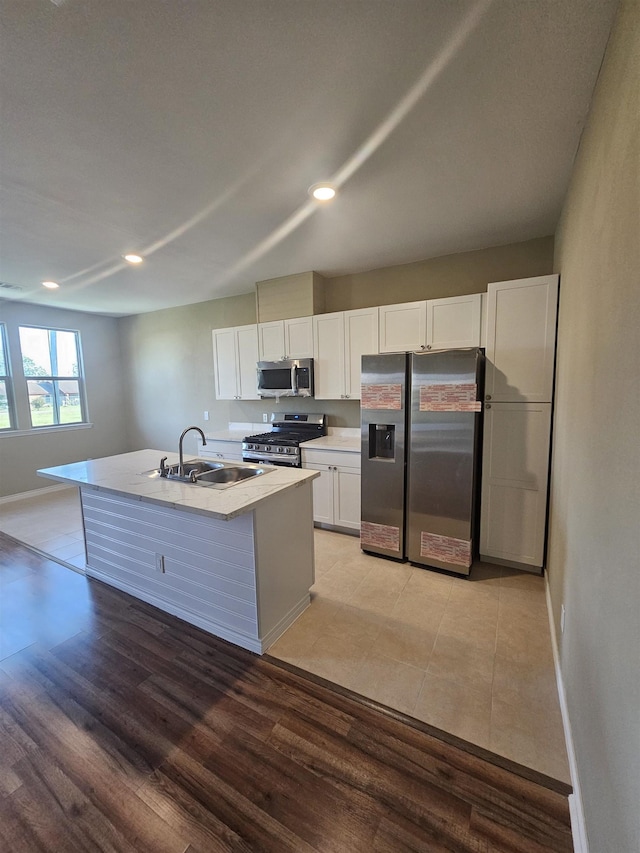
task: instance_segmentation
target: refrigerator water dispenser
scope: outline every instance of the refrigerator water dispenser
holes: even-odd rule
[[[389,459],[393,460],[395,457],[395,424],[369,424],[369,459]]]

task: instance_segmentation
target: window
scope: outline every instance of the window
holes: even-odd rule
[[[31,422],[33,428],[86,422],[86,406],[84,396],[84,385],[81,366],[81,355],[79,333],[72,331],[20,326],[19,331],[23,370],[27,384]]]
[[[8,356],[6,332],[4,325],[0,324],[0,430],[13,429],[15,421],[12,390]]]

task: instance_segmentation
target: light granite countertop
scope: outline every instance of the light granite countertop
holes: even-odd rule
[[[343,451],[358,453],[361,451],[361,442],[360,437],[356,438],[345,436],[333,436],[329,435],[308,441],[301,445],[303,452],[305,449]]]
[[[361,434],[359,428],[329,428],[327,435],[319,438],[306,441],[301,445],[302,449],[308,448],[359,453],[361,449]],[[216,441],[242,442],[247,435],[252,434],[250,427],[254,427],[253,434],[269,431],[270,424],[246,424],[244,429],[238,429],[238,425],[230,424],[229,429],[212,431],[205,433],[207,440]]]
[[[301,445],[302,449],[311,449],[341,451],[361,453],[361,432],[359,428],[329,428],[327,435],[316,439],[313,439]]]
[[[272,496],[317,477],[320,473],[307,469],[269,466],[268,473],[237,484],[230,488],[221,490],[147,475],[158,467],[161,457],[168,456],[167,465],[178,463],[178,454],[148,449],[104,458],[78,462],[39,470],[38,475],[54,480],[114,493],[132,499],[226,520],[250,511],[258,504]],[[196,458],[185,453],[187,460]]]

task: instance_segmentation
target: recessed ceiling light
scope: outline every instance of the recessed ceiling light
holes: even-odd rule
[[[59,288],[59,284],[54,281],[48,280],[42,282],[42,286],[49,289],[55,289]]]
[[[336,194],[335,188],[329,183],[324,182],[316,184],[309,188],[309,194],[318,201],[327,201],[333,199]]]
[[[143,259],[142,256],[133,253],[129,253],[122,256],[128,263],[133,264],[137,264],[142,263]]]

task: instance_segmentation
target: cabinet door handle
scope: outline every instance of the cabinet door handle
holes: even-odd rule
[[[427,350],[431,350],[432,348],[432,346],[430,345],[426,345],[425,349]]]
[[[485,398],[487,400],[491,400],[492,398],[493,397],[489,394],[487,394]]]
[[[486,405],[486,409],[491,409],[492,407],[491,403],[489,403]]]

